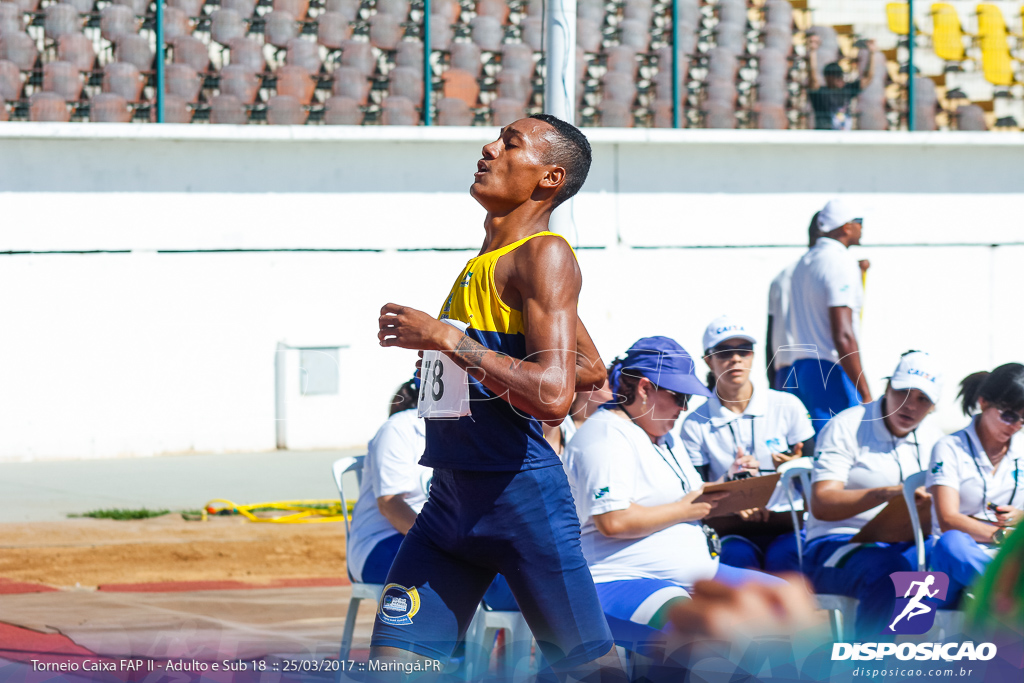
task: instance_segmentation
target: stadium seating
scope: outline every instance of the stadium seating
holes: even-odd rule
[[[513,115],[541,111],[544,74],[542,0],[431,0],[431,82],[423,83],[423,0],[168,0],[164,15],[169,94],[185,99],[190,121],[230,120],[253,124],[268,122],[271,97],[297,97],[311,124],[327,123],[328,99],[342,97],[332,105],[332,119],[375,125],[402,120],[422,124],[423,94],[428,93],[434,118],[487,126]],[[672,123],[672,54],[679,53],[682,126],[805,128],[811,124],[807,99],[806,37],[813,33],[822,39],[817,68],[837,59],[851,72],[866,53],[858,39],[868,37],[885,43],[879,78],[858,106],[858,126],[875,130],[906,127],[905,47],[911,23],[904,2],[890,2],[875,24],[815,25],[815,13],[787,0],[677,0],[679,45],[672,47],[673,0],[577,0],[577,119],[581,125],[661,126]],[[126,98],[135,121],[152,121],[155,101],[155,6],[147,0],[0,0],[0,84],[8,120],[30,120],[34,94],[51,91],[64,97],[70,121],[91,121],[89,99],[105,92]],[[1020,12],[1005,16],[1005,5],[956,1],[932,4],[913,22],[921,73],[936,83],[936,129],[957,128],[959,106],[980,106],[988,130],[1024,122],[1024,87],[1016,51],[1024,40]],[[945,91],[965,88],[967,103],[951,104]],[[228,98],[213,111],[219,94],[241,99],[244,118]],[[280,72],[283,67],[304,68],[313,91],[292,71]],[[67,63],[81,74],[81,90],[74,85]],[[449,101],[442,116],[441,100],[462,100],[470,113]],[[389,96],[412,101],[412,110],[402,101],[386,105]],[[978,128],[973,108],[965,119]],[[358,102],[358,117],[347,100]]]

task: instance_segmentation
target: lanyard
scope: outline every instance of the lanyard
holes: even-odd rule
[[[898,451],[898,445],[894,436],[890,434],[892,442],[892,452],[900,473],[900,484],[904,483],[905,479],[903,470]],[[920,449],[917,435],[915,429],[912,433],[914,437],[914,444],[916,452],[918,468],[918,471],[923,471],[920,462]]]
[[[978,462],[978,457],[972,440],[966,430],[964,436],[968,445],[972,458],[981,479],[983,487],[982,514],[987,518],[989,511],[987,505],[989,501],[987,490],[987,482]],[[1014,485],[1013,490],[1009,499],[1006,505],[1012,505],[1014,499],[1017,491],[1019,480],[1019,471],[1020,461],[1018,457],[1014,462],[1015,469],[1014,476]],[[1009,453],[1009,446],[1007,449],[1007,456]]]
[[[728,423],[728,426],[734,442],[733,456],[739,450],[740,446],[738,435],[733,425],[738,420],[733,420]],[[756,418],[752,418],[750,421],[751,427],[751,450],[746,454],[756,456],[756,437],[755,426]]]
[[[675,465],[675,469],[669,463],[661,449],[651,441],[651,444],[655,451],[679,480],[683,490],[684,496],[690,492],[685,478],[683,469],[670,446],[665,446],[672,458]],[[630,420],[636,427],[634,418],[630,414],[622,405],[618,407]],[[646,438],[646,432],[644,432]]]

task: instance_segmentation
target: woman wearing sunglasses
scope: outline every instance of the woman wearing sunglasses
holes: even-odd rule
[[[985,570],[1010,528],[1019,525],[1024,516],[1024,440],[1019,436],[1024,420],[1024,364],[1008,363],[989,372],[979,372],[966,377],[960,384],[963,412],[973,420],[967,427],[938,441],[932,451],[927,483],[934,500],[933,531],[939,537],[932,554],[931,569],[946,573],[950,580],[947,603],[955,603],[964,587],[973,583]]]
[[[860,640],[891,639],[895,633],[888,628],[895,600],[890,573],[917,570],[915,543],[851,542],[855,535],[893,500],[901,497],[906,478],[924,470],[931,448],[941,435],[923,423],[941,397],[942,377],[933,358],[926,353],[911,350],[903,355],[881,399],[842,411],[827,423],[816,439],[811,495],[803,565],[817,592],[839,594],[857,598],[860,602],[856,617],[856,631]],[[918,509],[930,505],[930,496],[922,486],[917,491]]]
[[[780,465],[812,452],[814,431],[806,408],[796,396],[764,387],[755,389],[751,377],[756,339],[748,326],[728,316],[721,316],[710,323],[703,336],[706,362],[709,368],[708,385],[712,392],[711,397],[684,421],[681,432],[682,441],[693,464],[708,482],[719,482],[742,476],[774,473]],[[791,532],[779,535],[729,536],[723,538],[722,562],[730,566],[763,569],[775,572],[798,569],[799,563],[795,538]],[[745,520],[766,521],[768,507],[780,512],[789,510],[779,501],[770,501],[767,509],[745,511],[739,515]]]
[[[688,596],[687,589],[700,580],[713,578],[735,585],[751,580],[779,582],[768,575],[719,564],[718,537],[700,521],[711,513],[722,493],[709,502],[696,502],[702,491],[703,482],[684,452],[676,452],[670,432],[693,394],[708,396],[709,392],[695,375],[693,360],[679,344],[665,336],[640,339],[609,370],[609,383],[615,398],[583,423],[567,447],[566,466],[581,525],[581,541],[604,611],[610,616],[661,629],[673,605]]]

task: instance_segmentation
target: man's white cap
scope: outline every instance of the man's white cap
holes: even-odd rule
[[[712,321],[706,329],[703,338],[703,348],[707,351],[714,347],[724,340],[736,338],[746,340],[752,343],[758,343],[751,330],[735,319],[725,314]]]
[[[902,357],[894,373],[889,379],[892,387],[897,390],[918,389],[923,393],[934,403],[939,403],[943,386],[943,376],[935,359],[927,353],[920,351],[912,351]]]
[[[856,219],[862,219],[863,215],[860,208],[853,206],[846,200],[839,198],[829,201],[823,208],[818,217],[818,227],[820,234],[824,235]]]

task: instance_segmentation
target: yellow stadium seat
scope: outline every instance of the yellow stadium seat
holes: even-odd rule
[[[1014,82],[1013,64],[1008,41],[1007,27],[1002,14],[998,6],[991,4],[979,4],[977,8],[978,22],[978,38],[982,53],[982,68],[985,79],[994,85],[1001,86],[1012,86]]]
[[[906,2],[891,2],[886,4],[886,11],[889,30],[898,35],[908,35],[909,30],[908,9]]]
[[[978,29],[978,37],[983,39],[987,36],[999,34],[1005,36],[1007,32],[1007,27],[1000,9],[997,5],[984,3],[977,5]]]
[[[963,34],[960,21],[955,8],[950,3],[934,3],[932,7],[933,25],[933,43],[936,55],[947,61],[962,61],[965,57],[965,53],[962,40]]]

